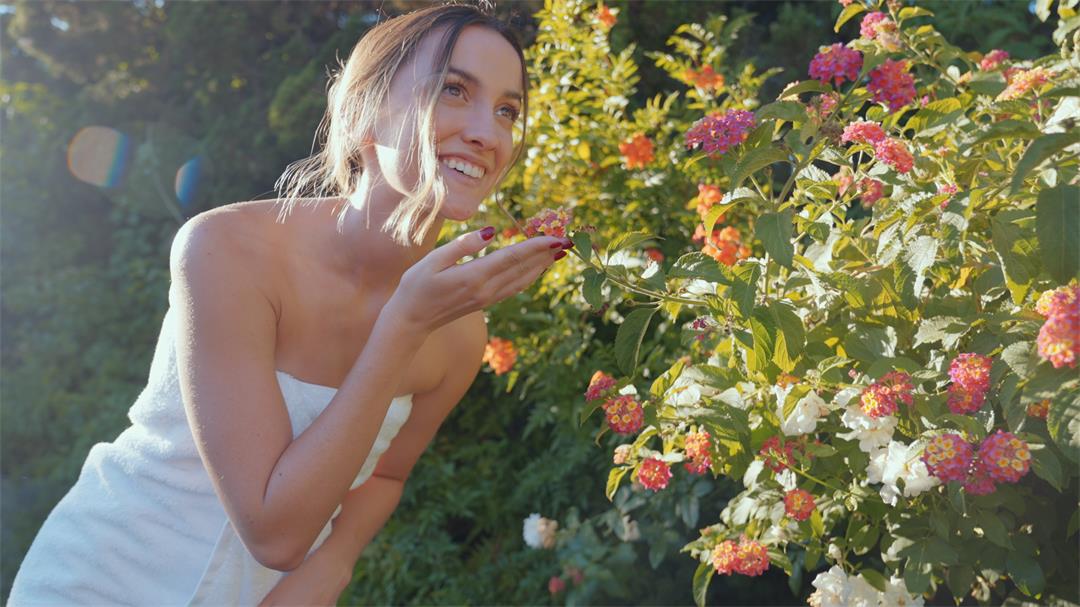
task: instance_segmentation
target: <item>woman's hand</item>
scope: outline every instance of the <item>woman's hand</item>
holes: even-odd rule
[[[325,544],[311,554],[301,565],[284,576],[259,604],[260,607],[281,606],[336,606],[339,597],[351,580],[352,570],[348,568],[344,559],[326,548]]]
[[[546,236],[534,237],[461,264],[457,262],[466,255],[474,255],[490,243],[494,233],[493,227],[464,235],[432,251],[404,273],[396,290],[383,310],[395,316],[395,322],[405,322],[415,331],[426,334],[458,318],[486,307],[524,290],[550,265],[565,255],[565,250],[574,245],[569,239]]]

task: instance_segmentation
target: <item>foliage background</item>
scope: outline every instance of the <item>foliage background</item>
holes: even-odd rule
[[[194,3],[135,1],[131,2],[24,2],[0,5],[0,489],[0,599],[6,599],[10,581],[44,517],[74,481],[92,444],[113,439],[127,424],[126,411],[143,387],[167,300],[169,246],[181,222],[213,206],[267,196],[284,165],[307,154],[324,104],[326,71],[381,14],[395,14],[420,5],[408,2]],[[565,600],[598,604],[689,604],[694,561],[676,551],[715,518],[725,503],[697,500],[709,487],[681,487],[649,501],[625,494],[615,508],[602,494],[611,451],[593,445],[594,426],[578,424],[583,390],[593,369],[614,367],[610,352],[588,345],[612,343],[616,326],[597,315],[568,319],[569,307],[542,298],[523,297],[491,309],[492,333],[513,332],[520,353],[516,371],[504,377],[484,372],[417,466],[398,511],[361,560],[343,603],[547,603],[547,578],[560,574],[568,559],[523,546],[520,521],[533,511],[558,520],[572,538],[569,560],[585,571],[585,580]],[[718,15],[748,18],[747,25],[731,43],[727,62],[785,69],[763,83],[760,98],[772,100],[782,83],[799,78],[819,45],[836,41],[831,26],[839,7],[831,2],[644,2],[610,2],[621,11],[610,41],[615,52],[628,48],[640,71],[630,111],[676,84],[644,54],[662,49],[677,25]],[[923,2],[938,15],[934,23],[953,43],[970,50],[1001,48],[1028,59],[1050,52],[1049,25],[1037,21],[1024,1]],[[68,145],[80,128],[101,124],[127,133],[129,147],[120,157],[121,179],[111,188],[79,182],[67,168]],[[710,588],[710,602],[785,604],[803,602],[809,584],[774,572],[761,579],[717,579]],[[179,198],[173,187],[178,167],[198,156],[204,169],[192,197]],[[536,1],[500,5],[499,11],[521,26],[526,43],[534,38]],[[620,511],[634,510],[645,542],[622,542]],[[694,192],[673,192],[660,212],[681,211]],[[552,341],[543,331],[553,325],[579,328]],[[593,208],[600,221],[617,221],[619,209]],[[721,495],[734,495],[734,487],[719,487]]]

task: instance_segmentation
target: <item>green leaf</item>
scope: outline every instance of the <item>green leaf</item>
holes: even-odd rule
[[[605,495],[611,501],[618,488],[620,481],[626,474],[633,469],[629,467],[618,467],[611,470],[607,481]]]
[[[938,245],[938,240],[931,236],[924,235],[919,237],[909,244],[904,255],[904,262],[915,272],[914,289],[915,298],[921,297],[923,277],[927,269],[931,267],[935,261]]]
[[[588,264],[590,261],[593,253],[592,246],[591,236],[589,232],[580,231],[576,231],[571,238],[575,244],[575,248],[583,258],[584,263]]]
[[[989,141],[994,141],[1009,138],[1033,139],[1043,134],[1036,125],[1029,121],[1024,121],[1012,119],[994,123],[979,135],[971,145],[977,145]]]
[[[1032,467],[1036,475],[1045,480],[1059,491],[1062,491],[1065,485],[1065,481],[1063,469],[1061,463],[1057,457],[1048,446],[1044,446],[1042,449],[1031,449],[1032,461]]]
[[[621,234],[608,244],[606,251],[608,257],[622,249],[634,247],[644,242],[655,238],[655,236],[644,231],[635,231]]]
[[[1009,368],[1021,378],[1025,379],[1029,377],[1034,368],[1039,362],[1035,355],[1031,342],[1016,342],[1008,346],[1002,351],[1001,358],[1009,367]]]
[[[1050,435],[1061,449],[1068,454],[1072,454],[1074,460],[1080,445],[1080,398],[1074,395],[1051,399],[1047,420],[1047,425]]]
[[[923,16],[933,16],[934,13],[924,8],[918,7],[913,7],[909,6],[901,9],[899,13],[899,19],[902,20]]]
[[[1080,142],[1080,131],[1047,134],[1032,142],[1016,166],[1015,172],[1012,180],[1010,193],[1015,194],[1020,190],[1027,175],[1040,164],[1055,154],[1067,147]]]
[[[775,340],[775,326],[772,325],[772,321],[763,314],[756,314],[750,320],[751,330],[753,338],[753,359],[748,358],[748,365],[752,371],[762,371],[767,367],[773,356],[773,348]]]
[[[853,2],[846,6],[838,17],[834,27],[834,32],[838,32],[842,25],[858,14],[865,11],[865,8],[861,2]]]
[[[930,536],[899,551],[898,556],[914,558],[921,563],[950,565],[958,562],[959,554],[950,544],[939,538]]]
[[[1010,551],[1007,556],[1006,570],[1019,589],[1033,598],[1039,598],[1045,586],[1045,580],[1043,572],[1038,562],[1030,556],[1016,551]]]
[[[941,342],[944,349],[951,350],[955,348],[959,341],[970,328],[970,324],[957,317],[936,317],[923,320],[919,325],[915,338],[914,347],[930,343]]]
[[[831,92],[832,88],[816,80],[804,80],[784,90],[780,95],[779,99],[784,99],[808,92],[819,93]]]
[[[695,572],[692,583],[693,587],[693,597],[697,607],[704,607],[706,602],[708,587],[711,580],[715,572],[715,570],[710,563],[700,563]]]
[[[767,252],[782,265],[791,269],[794,253],[794,248],[791,241],[793,228],[792,223],[792,216],[789,211],[782,213],[768,213],[761,216],[757,219],[755,230],[756,237],[761,240]]]
[[[977,525],[982,529],[985,535],[986,539],[995,544],[1009,550],[1013,549],[1012,541],[1010,541],[1008,532],[998,513],[993,511],[982,511],[976,518]]]
[[[932,566],[928,563],[918,562],[911,558],[908,558],[904,568],[903,577],[908,592],[919,595],[925,592],[930,587],[930,573]]]
[[[885,592],[887,581],[883,574],[873,569],[865,569],[860,572],[861,577],[869,584],[880,592]]]
[[[758,122],[767,119],[775,119],[793,122],[802,122],[806,120],[806,111],[804,105],[796,101],[777,101],[761,107],[756,113]]]
[[[587,303],[594,309],[599,309],[602,305],[602,286],[605,279],[604,274],[594,268],[591,267],[584,270],[584,281],[582,289],[583,296]]]
[[[772,301],[768,309],[773,321],[778,330],[772,359],[784,372],[791,372],[802,355],[805,345],[805,330],[802,321],[790,304],[780,301]]]
[[[970,590],[975,576],[974,570],[970,566],[960,565],[956,565],[949,568],[947,575],[947,582],[950,590],[954,597],[961,600],[966,597]],[[958,600],[957,603],[962,602]]]
[[[699,279],[716,283],[725,283],[727,279],[718,261],[700,252],[693,252],[681,256],[673,265],[669,272],[669,278],[678,278]]]
[[[1053,188],[1041,191],[1038,196],[1036,208],[1036,229],[1042,261],[1049,274],[1060,283],[1065,284],[1080,271],[1080,186],[1059,185]]]
[[[633,375],[636,368],[640,352],[641,343],[651,318],[658,308],[639,308],[632,311],[627,315],[618,330],[615,340],[615,354],[619,368],[627,375]]]
[[[789,161],[786,153],[770,144],[766,144],[752,149],[739,159],[735,169],[731,176],[731,188],[738,188],[747,177],[773,163]]]
[[[1035,239],[1029,238],[1020,227],[995,215],[991,223],[991,237],[994,249],[998,253],[1006,278],[1006,282],[1015,304],[1019,305],[1023,302],[1038,271],[1038,267],[1035,257]]]
[[[757,264],[744,263],[734,266],[732,273],[735,279],[730,288],[730,296],[743,318],[749,318],[753,313],[756,296],[757,284],[761,274],[761,267]]]

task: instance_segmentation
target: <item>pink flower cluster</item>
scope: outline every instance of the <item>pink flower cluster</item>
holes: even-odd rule
[[[640,430],[644,423],[644,412],[640,403],[631,395],[621,395],[606,401],[602,406],[608,423],[614,432],[620,434],[632,434]]]
[[[860,397],[861,410],[870,418],[878,418],[891,415],[898,410],[898,402],[902,402],[909,407],[913,405],[913,387],[910,375],[899,371],[893,371],[886,374],[879,380],[864,389]]]
[[[684,463],[685,469],[692,474],[697,475],[704,474],[712,465],[710,453],[711,444],[710,435],[707,431],[691,432],[686,436],[685,443],[685,454],[691,461]]]
[[[1044,359],[1050,361],[1055,368],[1067,367],[1075,368],[1080,357],[1080,284],[1058,288],[1047,298],[1045,293],[1040,299],[1037,309],[1041,307],[1045,311],[1046,321],[1040,329],[1037,339],[1038,353]],[[1047,299],[1044,305],[1043,298]]]
[[[769,566],[768,552],[765,546],[744,536],[738,543],[732,540],[726,540],[714,547],[711,556],[711,563],[718,574],[728,575],[735,573],[750,576],[756,576],[765,572]]]
[[[861,180],[858,185],[858,189],[862,203],[865,208],[871,207],[884,196],[884,184],[879,180],[867,177]]]
[[[591,379],[588,387],[585,396],[587,402],[600,399],[605,397],[607,393],[615,387],[617,383],[614,377],[606,374],[602,371],[598,370],[594,374]]]
[[[1008,432],[998,430],[993,434],[985,438],[976,450],[961,435],[953,433],[937,436],[929,442],[921,457],[931,474],[944,481],[963,481],[965,492],[975,495],[984,495],[996,491],[996,483],[1016,483],[1031,469],[1031,449],[1025,441]]]
[[[943,481],[962,481],[967,477],[974,455],[974,449],[960,434],[948,433],[933,438],[927,445],[921,457],[930,473]]]
[[[820,51],[811,61],[809,67],[809,75],[823,83],[828,84],[831,80],[838,88],[843,82],[857,80],[859,72],[862,68],[863,58],[861,53],[845,46],[841,43],[835,43]]]
[[[993,362],[989,357],[972,353],[964,353],[955,358],[950,365],[949,373],[952,383],[949,388],[948,407],[953,414],[967,414],[979,410],[985,402],[985,398],[990,386],[990,370]]]
[[[1044,68],[1035,68],[1027,70],[1013,69],[1006,72],[1008,85],[998,96],[995,100],[1002,101],[1016,99],[1028,92],[1046,83],[1054,76],[1053,72]]]
[[[800,453],[805,454],[805,441],[801,442],[795,439],[784,441],[778,436],[772,436],[765,440],[760,449],[759,454],[763,459],[765,466],[776,472],[780,472],[795,463],[794,455],[794,451],[797,447]]]
[[[549,209],[545,209],[526,221],[525,231],[526,237],[531,237],[541,234],[562,238],[566,236],[566,227],[572,220],[573,215],[571,210],[560,207],[555,210]]]
[[[871,40],[882,34],[897,30],[896,23],[891,20],[887,14],[879,11],[873,11],[864,16],[860,24],[860,33],[861,37]]]
[[[995,49],[985,55],[981,60],[979,65],[981,70],[986,71],[991,71],[997,69],[1005,61],[1009,59],[1009,53],[1003,50]]]
[[[786,492],[784,499],[785,512],[788,516],[797,521],[802,521],[808,519],[812,514],[815,508],[815,501],[813,495],[807,491],[802,489],[794,489]]]
[[[876,159],[890,165],[899,173],[907,173],[913,168],[914,162],[914,157],[902,140],[890,137],[887,137],[874,143],[874,154]]]
[[[872,100],[876,103],[885,103],[891,111],[896,111],[908,104],[915,98],[916,94],[913,77],[907,72],[909,65],[905,60],[896,61],[889,59],[870,72],[870,81],[867,88],[872,94]]]
[[[723,154],[743,142],[747,138],[749,130],[755,125],[755,119],[753,113],[745,110],[731,110],[724,114],[714,113],[696,121],[686,133],[686,148],[691,149],[700,148],[706,153],[712,156]]]
[[[841,139],[842,143],[859,143],[874,144],[887,138],[886,134],[879,123],[871,121],[860,121],[853,122],[845,127]]]
[[[979,447],[978,458],[986,475],[990,480],[1000,483],[1016,483],[1029,471],[1031,464],[1031,454],[1030,449],[1026,442],[1011,433],[998,430],[993,434],[987,437]]]
[[[644,488],[657,492],[665,488],[672,476],[669,465],[658,458],[651,457],[642,462],[638,472],[638,480]]]

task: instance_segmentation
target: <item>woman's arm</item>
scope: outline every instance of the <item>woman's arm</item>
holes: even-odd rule
[[[373,476],[360,486],[349,491],[342,503],[342,510],[332,523],[332,531],[323,544],[298,567],[286,575],[261,602],[259,606],[290,605],[336,605],[338,598],[350,582],[356,562],[365,547],[385,524],[400,501],[404,485],[400,480]]]

